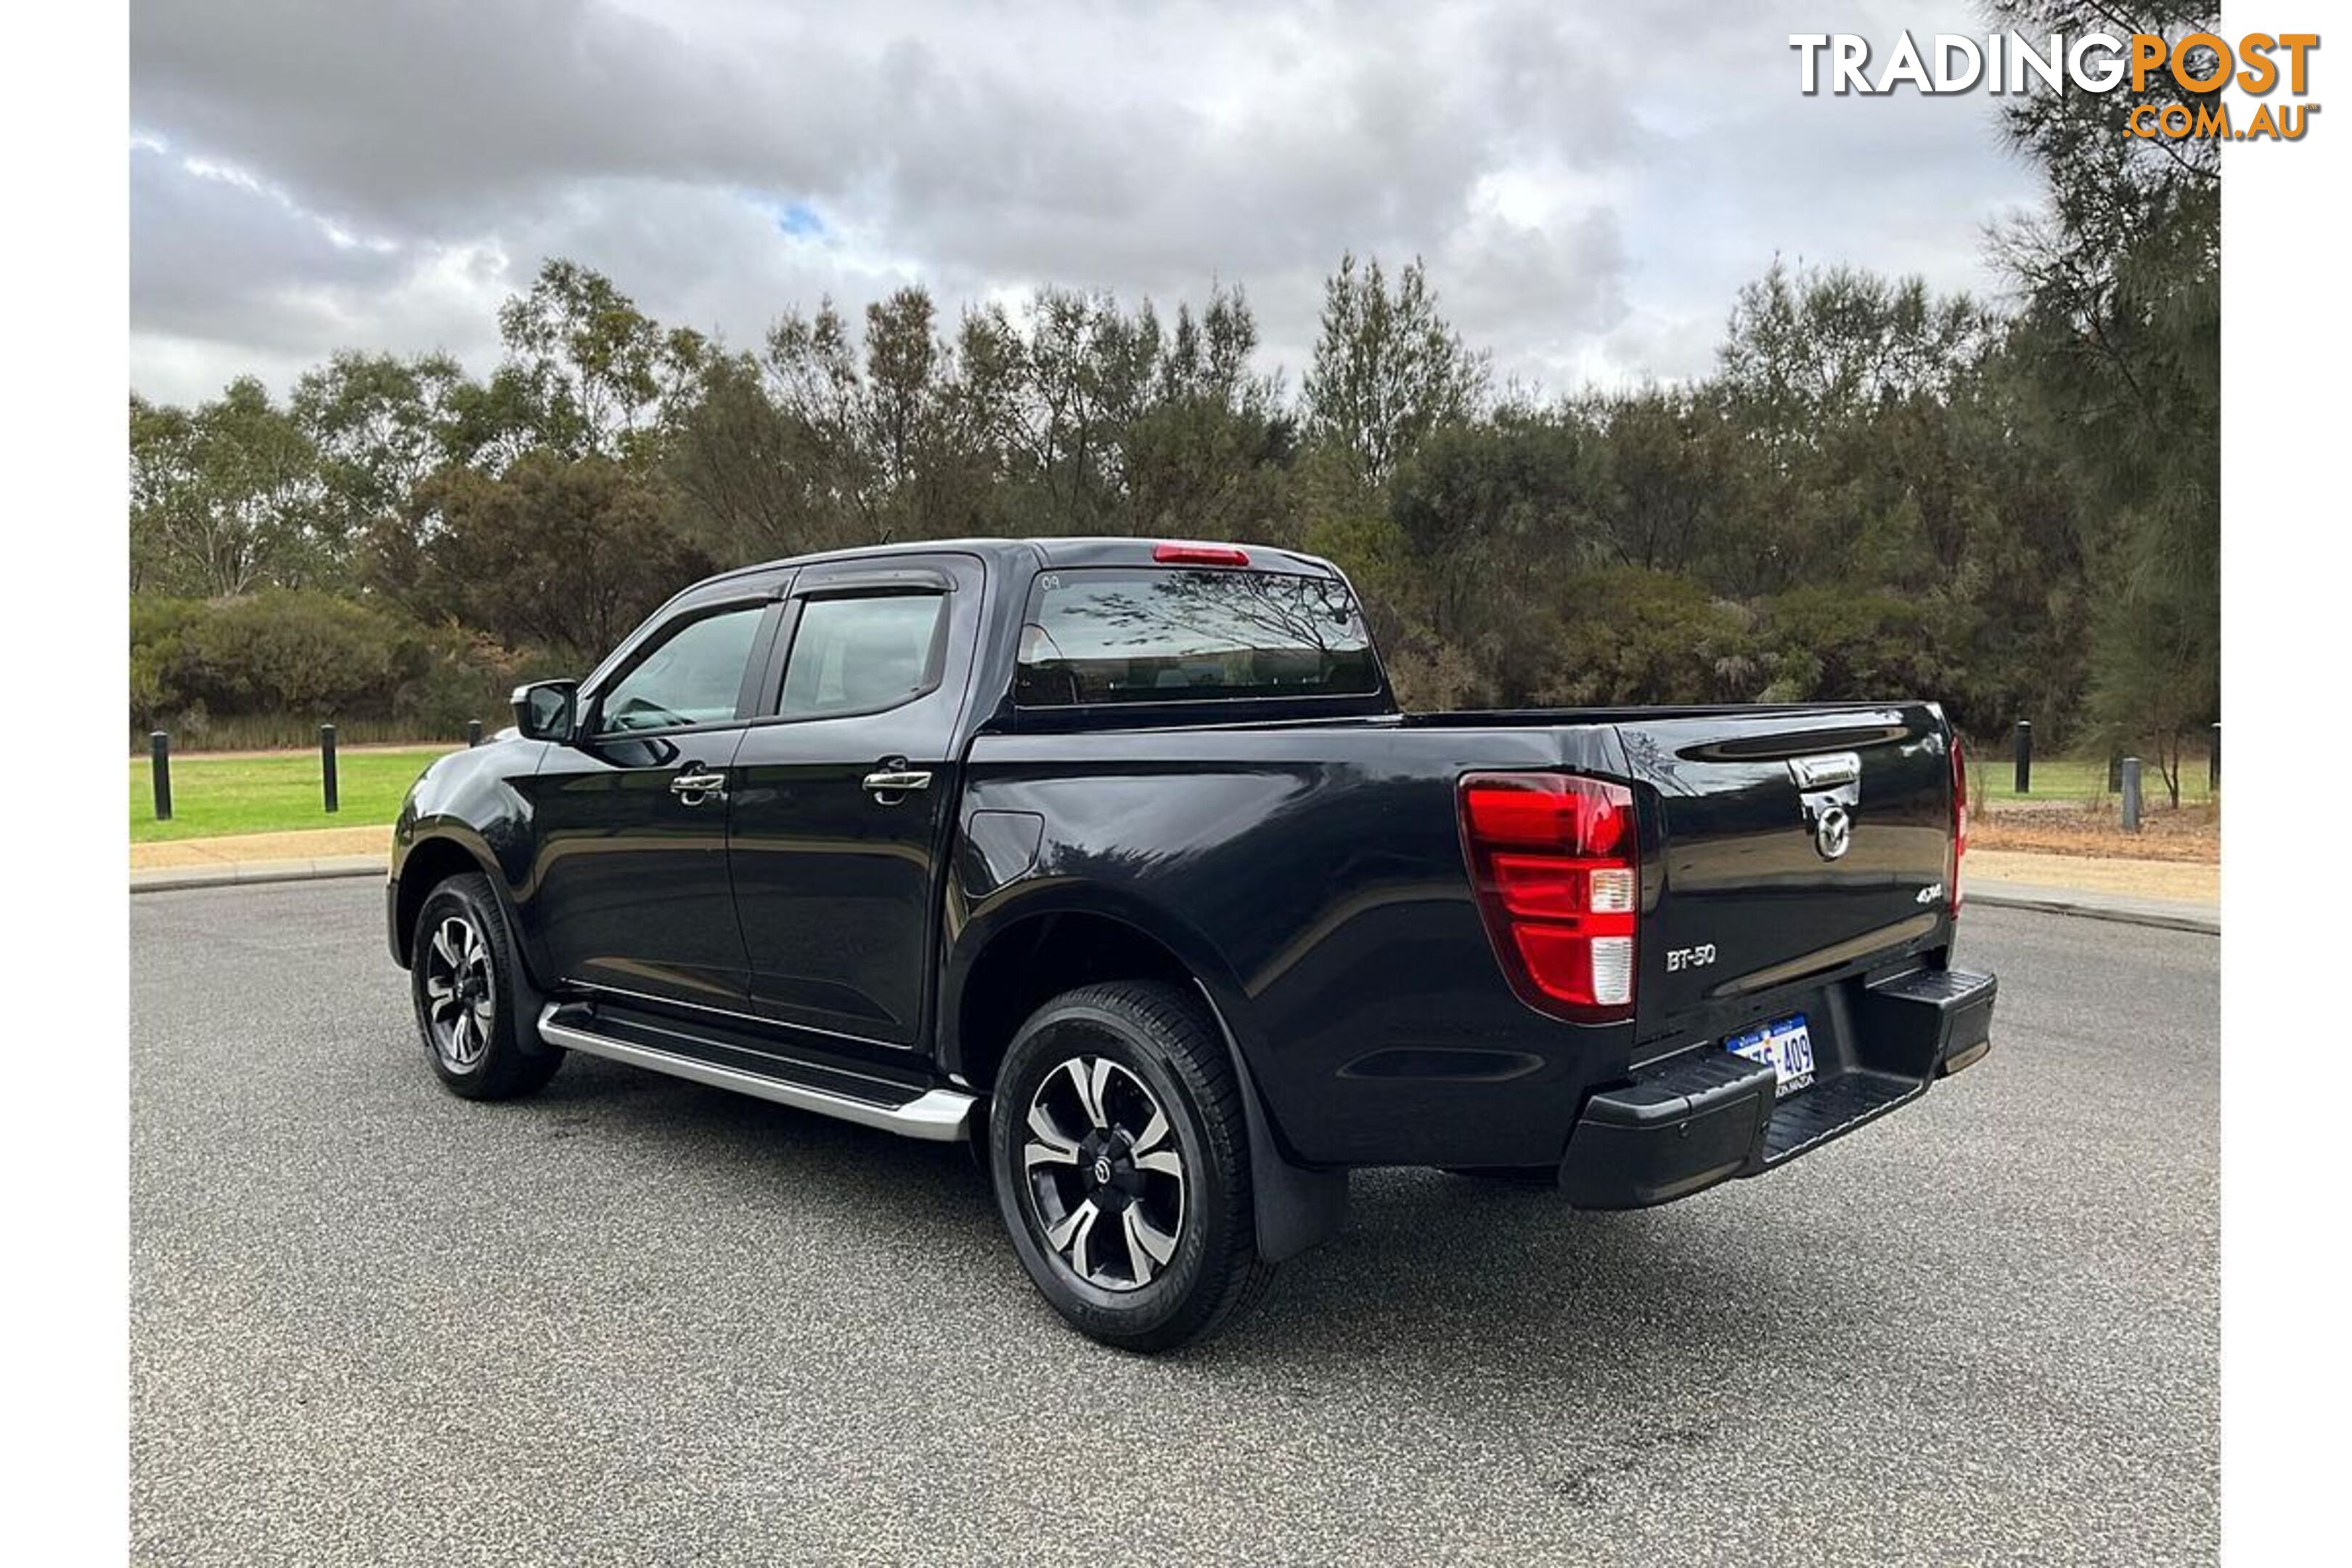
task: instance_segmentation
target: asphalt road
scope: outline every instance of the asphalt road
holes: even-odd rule
[[[1022,1275],[966,1156],[582,1058],[533,1101],[478,1107],[443,1094],[418,1054],[370,881],[148,895],[131,899],[131,1506],[140,1563],[2155,1563],[2217,1554],[2218,942],[2210,937],[1991,909],[1966,917],[1965,954],[2003,975],[1995,1054],[1912,1107],[1776,1174],[1645,1214],[1577,1215],[1547,1195],[1422,1172],[1360,1175],[1348,1230],[1285,1270],[1260,1313],[1202,1349],[1155,1362],[1098,1349],[1063,1329]]]

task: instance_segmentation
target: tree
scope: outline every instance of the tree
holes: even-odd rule
[[[1591,503],[1595,521],[1620,563],[1648,571],[1681,572],[1727,547],[1741,521],[1744,497],[1736,432],[1724,414],[1722,398],[1711,391],[1653,387],[1613,397],[1588,397],[1574,407],[1578,417],[1593,430],[1605,474]]]
[[[132,587],[202,596],[238,594],[268,582],[294,585],[338,577],[342,564],[341,538],[323,522],[316,451],[294,417],[275,404],[258,379],[240,376],[215,400],[191,411],[151,404],[133,394],[131,402]]]
[[[1174,328],[1162,340],[1146,405],[1129,421],[1121,442],[1128,531],[1289,542],[1297,531],[1287,479],[1297,448],[1295,422],[1281,409],[1278,384],[1251,368],[1259,335],[1254,314],[1241,289],[1220,288],[1198,318],[1188,304],[1179,304]]]
[[[1429,629],[1439,639],[1464,648],[1487,701],[1512,703],[1528,700],[1545,666],[1541,645],[1561,578],[1603,563],[1611,553],[1591,516],[1604,482],[1598,447],[1589,428],[1571,416],[1506,410],[1490,423],[1449,425],[1425,437],[1390,485],[1390,513],[1416,562]]]
[[[292,416],[317,454],[323,525],[341,541],[353,540],[371,524],[398,512],[415,486],[439,467],[462,456],[457,409],[467,381],[455,358],[438,353],[409,358],[345,350],[298,379],[289,403]]]
[[[1792,271],[1777,257],[1761,279],[1740,289],[1719,355],[1721,391],[1777,441],[1801,442],[1832,424],[1915,399],[1945,397],[1969,378],[1998,341],[1997,319],[1965,294],[1933,296],[1917,276],[1893,280],[1844,267]]]
[[[667,334],[599,271],[557,258],[545,262],[527,293],[509,298],[498,311],[500,335],[509,355],[505,392],[529,418],[535,442],[568,455],[645,458],[665,387],[687,382],[701,342],[695,333]]]
[[[2003,120],[2012,144],[2041,165],[2051,194],[2047,211],[2001,230],[1994,249],[2026,299],[2017,353],[2085,513],[2084,549],[2098,582],[2091,717],[2112,739],[2176,754],[2183,730],[2218,712],[2220,650],[2220,143],[2207,139],[2137,138],[2117,133],[2106,100],[2068,89],[2010,100]],[[2005,0],[1995,8],[2004,21],[2030,31],[2091,26],[2177,37],[2219,27],[2210,5],[2163,0],[2137,5],[2130,15],[2055,0]],[[2149,102],[2185,101],[2188,96],[2167,71],[2148,76]]]
[[[929,292],[908,286],[859,312],[789,310],[748,351],[652,321],[600,273],[557,259],[499,312],[508,357],[483,381],[440,357],[343,353],[301,378],[286,407],[250,380],[193,409],[130,403],[131,582],[139,594],[233,595],[276,584],[359,587],[435,626],[478,672],[599,657],[665,592],[711,566],[908,537],[1084,532],[1242,538],[1318,550],[1348,568],[1404,700],[1421,706],[1924,694],[1981,730],[2030,715],[2053,737],[2083,720],[2177,762],[2179,736],[2210,714],[2218,643],[2211,613],[2217,321],[2206,203],[2190,174],[2126,168],[2118,193],[2082,177],[2065,115],[2041,104],[2017,122],[2053,167],[2053,219],[2010,247],[2025,310],[2008,320],[1971,300],[1853,269],[1770,268],[1738,298],[1716,374],[1693,384],[1538,401],[1490,394],[1486,363],[1445,323],[1418,261],[1395,276],[1348,256],[1329,280],[1316,360],[1297,395],[1258,367],[1257,322],[1236,287],[1172,310],[1053,287],[944,320]],[[2085,161],[2169,156],[2115,150],[2104,120]]]
[[[389,526],[377,531],[369,562],[369,584],[428,622],[450,620],[488,632],[509,647],[541,647],[584,667],[603,655],[677,587],[714,570],[712,560],[677,530],[655,483],[616,459],[593,456],[573,460],[543,449],[527,454],[497,477],[454,465],[418,486],[410,501],[411,512],[430,511],[440,521],[431,531]]]
[[[1304,385],[1307,434],[1343,454],[1360,484],[1382,486],[1407,454],[1433,429],[1475,414],[1488,389],[1489,371],[1486,355],[1471,352],[1438,312],[1436,298],[1419,258],[1404,267],[1391,289],[1376,257],[1360,264],[1349,253],[1327,282],[1319,336]]]

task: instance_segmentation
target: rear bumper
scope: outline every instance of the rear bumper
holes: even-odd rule
[[[1843,1026],[1853,1037],[1839,1042],[1839,1062],[1806,1089],[1779,1102],[1772,1068],[1705,1044],[1647,1067],[1625,1083],[1593,1094],[1580,1115],[1559,1168],[1559,1184],[1575,1206],[1605,1209],[1643,1207],[1675,1200],[1730,1178],[1759,1174],[1909,1102],[1938,1078],[1972,1065],[1989,1052],[1996,977],[1957,971],[1922,970],[1859,991]]]

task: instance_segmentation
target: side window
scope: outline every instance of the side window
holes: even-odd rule
[[[887,708],[925,690],[933,679],[933,655],[947,600],[936,593],[811,599],[803,604],[787,662],[779,712],[788,718],[867,711]]]
[[[597,726],[604,732],[636,732],[727,721],[735,717],[742,682],[764,605],[750,605],[692,620],[672,631],[602,696]]]

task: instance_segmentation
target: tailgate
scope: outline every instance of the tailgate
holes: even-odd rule
[[[1638,1025],[1643,1039],[1737,1011],[1741,999],[1933,935],[1945,921],[1951,783],[1948,730],[1938,708],[1922,702],[1881,708],[1680,716],[1619,724],[1632,778],[1650,788],[1658,820],[1644,837],[1656,845],[1656,902],[1639,945]]]

